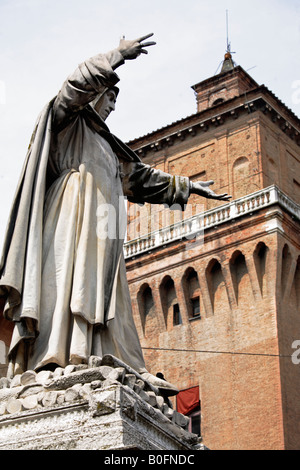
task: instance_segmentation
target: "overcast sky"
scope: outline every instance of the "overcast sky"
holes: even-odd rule
[[[43,107],[58,91],[65,78],[85,59],[100,52],[106,52],[118,45],[121,36],[131,39],[153,32],[157,45],[149,49],[149,54],[140,56],[136,61],[129,61],[118,69],[121,90],[118,100],[116,112],[111,115],[107,122],[112,131],[126,141],[146,134],[196,112],[196,102],[191,86],[213,75],[218,71],[226,49],[226,10],[229,10],[229,35],[234,61],[248,71],[259,84],[264,84],[299,116],[300,108],[300,0],[294,0],[183,0],[68,0],[0,0],[0,196],[1,200],[0,221],[0,241],[1,245],[11,202],[37,115]]]

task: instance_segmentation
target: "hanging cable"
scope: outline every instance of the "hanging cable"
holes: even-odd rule
[[[285,358],[292,358],[292,355],[273,354],[265,353],[254,353],[238,352],[222,351],[202,350],[186,349],[160,348],[142,347],[143,350],[167,351],[184,352],[206,353],[207,354],[224,354],[231,355],[252,356],[272,357]]]

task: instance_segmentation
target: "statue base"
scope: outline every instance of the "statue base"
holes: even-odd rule
[[[119,362],[115,362],[118,367],[104,366],[102,358],[92,358],[94,365],[68,366],[64,369],[58,368],[54,372],[44,371],[37,373],[30,371],[16,377],[10,382],[0,378],[0,450],[165,450],[196,451],[206,449],[198,436],[187,431],[188,418],[172,409],[166,398],[150,384],[143,380],[129,368],[119,366]]]

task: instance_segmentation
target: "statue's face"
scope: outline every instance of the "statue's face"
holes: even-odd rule
[[[95,106],[95,109],[103,120],[105,121],[107,119],[111,112],[115,110],[116,97],[116,93],[112,90],[107,90],[97,103]]]

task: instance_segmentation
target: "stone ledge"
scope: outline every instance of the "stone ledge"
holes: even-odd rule
[[[198,450],[204,448],[198,436],[187,432],[188,418],[172,409],[169,402],[150,384],[143,380],[129,368],[101,365],[101,358],[92,366],[72,366],[52,372],[44,371],[37,374],[33,371],[28,371],[10,381],[1,379],[2,388],[0,392],[0,449],[62,449],[91,449],[104,450],[133,448],[147,450]]]
[[[62,405],[54,405],[28,411],[24,410],[10,415],[2,416],[0,423],[0,450],[104,450],[127,449],[132,448],[146,450],[202,450],[201,440],[195,435],[188,432],[164,415],[162,411],[151,406],[129,387],[119,383],[92,391],[87,398]]]
[[[288,212],[294,220],[300,221],[300,205],[295,203],[292,199],[281,191],[275,184],[265,188],[226,204],[200,213],[189,218],[185,218],[180,222],[151,232],[144,236],[129,241],[124,244],[124,254],[126,261],[133,259],[137,256],[149,253],[158,248],[162,248],[171,243],[186,240],[194,240],[198,239],[203,241],[203,236],[206,231],[226,223],[232,223],[247,215],[251,216],[256,212],[269,207],[276,206]]]

